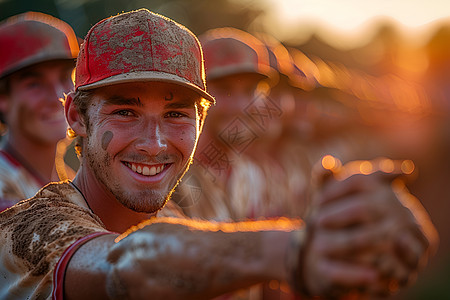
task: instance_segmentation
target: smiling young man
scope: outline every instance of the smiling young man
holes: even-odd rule
[[[3,21],[0,26],[0,101],[1,121],[5,123],[8,129],[0,150],[0,210],[13,205],[20,200],[31,197],[46,183],[59,180],[55,165],[55,155],[58,142],[64,138],[67,126],[61,102],[67,93],[73,89],[72,74],[79,48],[76,37],[70,26],[62,21],[45,14],[33,12],[28,12]]]
[[[80,119],[79,113],[71,108],[72,98],[68,98],[67,107],[72,129],[85,140],[82,152],[85,160],[90,167],[82,166],[73,183],[82,190],[85,197],[92,200],[89,204],[93,212],[100,217],[108,228],[117,232],[123,232],[139,221],[146,219],[164,206],[170,195],[166,195],[177,183],[187,169],[191,161],[199,128],[198,110],[203,111],[204,107],[200,106],[202,99],[199,94],[192,90],[174,83],[156,82],[150,84],[143,82],[128,82],[98,88],[90,99],[89,108],[85,116]]]
[[[201,222],[182,218],[164,218],[159,215],[176,185],[186,171],[192,159],[207,110],[215,99],[206,91],[201,47],[194,35],[185,28],[169,19],[142,9],[106,19],[96,24],[88,33],[77,60],[75,91],[67,96],[65,104],[66,118],[71,128],[71,135],[77,136],[81,165],[75,180],[47,185],[32,198],[18,204],[0,214],[0,298],[5,299],[163,299],[208,299],[224,293],[270,280],[289,282],[294,289],[319,295],[338,295],[361,290],[369,294],[389,292],[393,285],[404,285],[411,274],[415,274],[434,242],[433,227],[424,213],[417,219],[414,214],[421,211],[406,207],[397,199],[385,175],[357,176],[341,182],[330,178],[316,196],[316,206],[305,230],[300,220],[287,219],[234,223]]]

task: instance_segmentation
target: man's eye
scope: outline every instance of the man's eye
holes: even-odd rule
[[[27,87],[32,89],[35,88],[40,88],[42,85],[43,84],[39,81],[31,81],[27,83]]]
[[[171,118],[180,118],[185,116],[185,115],[179,112],[178,112],[172,111],[174,112],[168,112],[166,115],[166,117]]]
[[[116,111],[114,114],[122,116],[131,116],[134,114],[131,111],[127,110],[118,110],[120,111]]]

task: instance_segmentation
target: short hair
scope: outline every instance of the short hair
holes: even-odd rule
[[[0,95],[4,95],[9,93],[9,80],[6,79],[8,78],[4,78],[0,79]]]

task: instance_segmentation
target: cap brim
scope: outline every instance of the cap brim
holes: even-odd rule
[[[218,67],[213,70],[207,71],[207,80],[209,81],[214,80],[233,75],[247,73],[252,74],[256,74],[260,75],[264,79],[268,79],[272,80],[276,78],[276,72],[272,68],[268,68],[265,71],[255,68],[253,64],[240,64],[239,66],[231,65],[220,67]]]
[[[215,103],[214,97],[194,84],[183,78],[179,76],[163,72],[155,71],[141,71],[139,72],[133,72],[120,74],[109,77],[96,82],[78,87],[79,90],[88,90],[92,89],[116,84],[134,82],[164,82],[176,84],[190,89],[197,93],[210,102]]]
[[[29,67],[31,67],[38,64],[47,62],[52,61],[68,61],[73,62],[74,66],[73,65],[74,69],[75,67],[76,58],[72,57],[67,57],[67,55],[57,55],[55,56],[50,56],[34,58],[27,60],[20,61],[20,62],[3,71],[4,72],[0,75],[0,79],[1,79],[14,73]]]

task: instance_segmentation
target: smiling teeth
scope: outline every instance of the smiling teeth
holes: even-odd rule
[[[156,167],[154,166],[149,167],[147,166],[142,167],[138,165],[138,166],[132,163],[127,163],[125,164],[135,172],[141,174],[145,176],[153,176],[161,172],[165,167],[164,165]]]
[[[146,165],[144,168],[143,166],[142,173],[142,174],[147,176],[150,175],[150,170]]]

